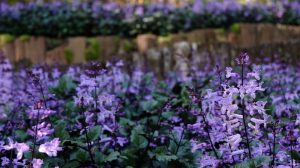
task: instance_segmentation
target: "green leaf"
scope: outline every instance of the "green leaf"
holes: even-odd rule
[[[70,94],[70,92],[74,91],[77,86],[71,77],[65,75],[59,79],[59,82],[57,86],[50,88],[49,89],[50,93],[52,93],[59,97],[65,98],[64,97],[69,94]]]
[[[261,165],[269,163],[271,161],[270,157],[266,156],[259,156],[255,158],[255,161],[256,165],[262,166]]]
[[[61,144],[65,147],[72,148],[77,148],[77,146],[84,146],[85,144],[77,140],[76,141],[74,140],[75,141],[69,140],[64,140],[64,142],[63,140]]]
[[[102,165],[105,160],[105,155],[102,153],[98,151],[95,153],[95,160],[96,164],[101,165]]]
[[[168,162],[172,160],[176,160],[177,158],[177,156],[176,155],[172,155],[158,154],[160,155],[156,155],[156,159],[159,161]]]
[[[64,106],[64,109],[65,113],[69,116],[71,116],[72,112],[74,112],[76,109],[75,103],[72,101],[68,101],[70,102],[66,102]]]
[[[291,152],[291,157],[295,160],[299,162],[300,160],[300,154],[298,152],[294,151]]]
[[[143,110],[149,112],[156,108],[158,104],[159,103],[155,100],[150,100],[146,101],[142,101],[141,103],[141,106]]]
[[[137,126],[132,130],[130,138],[132,144],[138,148],[141,149],[139,148],[144,148],[146,147],[148,143],[147,139],[143,136],[141,135],[145,134],[141,126],[139,126],[141,125]]]
[[[163,118],[168,119],[172,117],[173,115],[174,117],[174,112],[163,112],[162,115]]]
[[[169,154],[167,148],[165,147],[157,147],[154,151],[156,159],[159,161],[168,162],[172,160],[176,160],[177,158],[177,156],[172,154]]]
[[[15,133],[18,138],[22,141],[26,141],[25,140],[28,136],[28,135],[25,131],[21,130],[16,130]]]
[[[58,165],[60,165],[64,163],[64,160],[61,158],[55,158],[47,157],[49,158],[45,158],[44,161],[43,168],[48,166],[50,168],[54,167]]]
[[[72,168],[80,166],[79,165],[79,163],[75,161],[67,163],[61,168]]]
[[[183,106],[189,105],[190,100],[189,95],[189,93],[186,87],[182,87],[184,88],[182,89],[180,95],[182,99],[183,103]]]
[[[55,135],[57,138],[58,136],[61,141],[70,139],[70,135],[69,134],[65,129],[67,125],[67,123],[63,121],[59,121],[59,123],[54,126],[55,130]]]
[[[234,166],[234,168],[255,168],[260,167],[265,164],[269,164],[270,160],[271,160],[270,157],[266,156],[260,156],[256,157],[250,160],[248,160]]]
[[[81,149],[78,150],[70,155],[70,160],[76,160],[84,162],[84,161],[88,160],[88,153],[85,151]]]
[[[116,151],[113,152],[112,152],[105,158],[105,162],[110,162],[114,160],[117,160],[120,155],[120,153]]]
[[[120,118],[119,124],[123,126],[134,126],[135,123],[129,119],[127,118]]]
[[[97,139],[98,138],[99,138],[101,130],[101,128],[98,124],[98,126],[95,126],[91,128],[88,132],[88,136],[90,141],[93,141]]]

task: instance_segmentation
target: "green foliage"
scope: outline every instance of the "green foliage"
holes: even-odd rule
[[[95,38],[90,38],[92,39],[88,39],[88,47],[86,48],[85,55],[85,59],[88,61],[96,60],[100,59],[101,54],[101,50],[98,40]]]
[[[26,132],[22,130],[16,130],[15,133],[18,139],[22,140],[20,141],[25,141],[28,137],[28,136],[27,132]]]
[[[60,78],[57,86],[49,88],[50,93],[52,93],[56,95],[57,97],[62,98],[68,98],[71,94],[75,92],[75,89],[77,86],[71,77],[64,75],[64,76]]]
[[[30,36],[28,35],[23,35],[19,37],[20,40],[24,42],[29,41],[30,40]]]
[[[77,160],[82,162],[86,162],[84,161],[88,160],[88,153],[85,151],[81,149],[78,150],[70,155],[70,160]]]
[[[142,101],[141,104],[142,109],[147,112],[150,112],[158,107],[158,101],[154,100],[148,100],[146,101]]]
[[[122,47],[124,51],[128,53],[134,51],[135,50],[135,46],[134,45],[131,41],[127,40],[126,39],[123,43],[123,46]]]
[[[79,162],[74,161],[72,162],[67,163],[62,167],[65,168],[70,168],[79,167],[80,166]]]
[[[116,151],[113,151],[115,152],[111,152],[108,156],[105,157],[104,161],[106,162],[110,162],[118,159],[120,155],[120,153]]]
[[[285,7],[283,18],[277,16],[276,11],[265,11],[265,7],[256,7],[248,8],[245,3],[240,10],[229,10],[215,9],[222,11],[221,13],[211,11],[200,13],[192,10],[192,8],[176,8],[166,13],[162,10],[140,16],[133,16],[129,18],[125,17],[129,11],[121,8],[116,10],[108,11],[98,10],[102,12],[95,13],[91,12],[94,9],[85,9],[79,8],[75,10],[70,4],[56,8],[45,5],[29,5],[19,12],[16,18],[14,11],[0,16],[0,32],[11,34],[18,36],[24,34],[38,36],[57,37],[88,36],[88,37],[100,35],[112,35],[130,37],[148,33],[165,36],[173,33],[184,32],[202,28],[226,28],[235,23],[245,22],[250,23],[276,23],[298,25],[300,24],[299,17],[296,9]],[[10,0],[14,3],[18,0]],[[258,15],[262,18],[257,20]],[[149,6],[145,5],[146,9]]]
[[[172,42],[170,41],[172,40],[171,36],[159,36],[157,41],[158,41],[159,44],[164,43]]]
[[[72,113],[72,112],[76,111],[75,103],[73,101],[69,101],[65,103],[64,107],[64,111],[67,116],[71,117]]]
[[[90,141],[93,141],[100,137],[101,127],[102,126],[97,125],[99,126],[95,126],[91,128],[88,132],[88,134],[87,134]]]
[[[241,30],[240,24],[236,23],[234,24],[232,24],[229,29],[230,29],[230,31],[234,33],[239,34]]]
[[[295,159],[298,163],[300,160],[300,153],[296,151],[292,151],[291,153],[291,157],[292,157],[294,161]]]
[[[131,133],[130,140],[130,141],[135,148],[136,146],[136,149],[141,149],[146,147],[148,143],[148,140],[142,135],[145,135],[145,133],[142,126],[140,125],[139,125],[134,128],[133,129]]]
[[[167,151],[167,148],[165,147],[158,147],[156,148],[155,148],[154,152],[155,156],[158,161],[167,162],[174,160],[178,159],[177,158],[177,156],[170,153],[165,152]]]
[[[56,165],[60,165],[63,164],[64,161],[60,158],[48,158],[44,159],[44,161],[43,168],[52,168],[56,166]]]
[[[174,117],[174,112],[169,112],[171,111],[162,113],[162,117],[165,119],[170,119],[173,115]]]
[[[250,160],[248,160],[239,164],[235,165],[234,168],[253,168],[262,167],[263,165],[267,165],[269,164],[271,160],[270,157],[266,156],[258,156]]]
[[[3,44],[1,45],[12,42],[15,40],[15,36],[8,34],[4,34],[0,35],[0,41],[1,43],[0,44]]]
[[[66,40],[65,39],[55,38],[45,38],[47,50],[50,50],[65,44],[66,42]]]
[[[55,127],[55,135],[60,138],[61,141],[68,140],[70,139],[70,136],[67,130],[66,129],[67,123],[63,121],[59,121],[55,126],[54,129]]]
[[[72,50],[68,48],[64,50],[64,56],[68,64],[74,63],[73,62],[74,58],[74,54]]]
[[[156,154],[156,158],[158,161],[167,162],[174,160],[178,159],[177,158],[175,155],[168,155],[160,153],[161,154]]]

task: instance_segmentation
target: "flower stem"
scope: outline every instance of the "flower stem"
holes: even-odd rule
[[[183,138],[184,134],[184,128],[181,134],[179,142],[178,142],[175,154],[176,156],[178,152],[181,145],[181,142]]]
[[[293,158],[293,142],[291,137],[290,140],[290,146],[291,160],[291,168],[295,168],[294,167],[293,161],[294,163]]]
[[[80,101],[82,101],[81,106],[80,112],[83,118],[83,123],[82,123],[84,128],[85,136],[87,144],[88,152],[92,163],[95,164],[94,158],[92,152],[91,147],[91,143],[89,138],[88,135],[87,123],[86,123],[83,111],[83,99]]]
[[[241,101],[242,110],[241,108],[242,112],[243,120],[244,130],[246,138],[246,143],[248,150],[248,155],[251,160],[252,157],[250,145],[250,141],[249,140],[247,127],[246,120],[245,107],[245,103],[243,97],[242,99],[242,103]],[[241,71],[242,75],[241,73],[242,79],[242,88],[244,85],[244,64],[242,64],[242,73]]]
[[[37,139],[37,134],[39,121],[40,109],[38,109],[38,113],[37,116],[35,129],[34,136],[33,148],[32,151],[33,149],[31,159],[32,161],[35,155],[35,151]]]
[[[271,163],[272,167],[276,167],[275,166],[276,152],[275,154],[276,150],[275,152],[276,148],[275,150],[276,146],[276,123],[274,123],[273,130],[273,145],[272,158],[272,162]]]
[[[206,133],[210,144],[215,156],[216,156],[217,159],[221,159],[220,158],[217,153],[213,143],[211,137],[209,130],[209,124],[208,124],[204,115],[201,115],[205,125],[205,128],[204,129]]]

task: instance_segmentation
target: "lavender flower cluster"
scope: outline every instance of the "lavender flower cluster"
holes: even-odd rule
[[[300,100],[300,69],[281,62],[274,62],[258,65],[250,63],[247,53],[242,53],[236,60],[238,66],[222,68],[218,66],[214,71],[208,70],[198,70],[195,66],[188,77],[181,77],[180,74],[170,75],[164,80],[159,80],[150,72],[144,72],[137,68],[127,69],[123,62],[109,62],[104,65],[97,62],[92,62],[81,66],[59,67],[38,66],[30,68],[14,68],[1,53],[0,62],[0,167],[26,167],[30,168],[51,167],[172,167],[267,167],[290,168],[300,166],[300,140],[299,136],[300,114],[299,110]]]
[[[54,37],[62,37],[83,35],[87,36],[104,35],[134,36],[145,33],[151,33],[161,35],[203,28],[210,28],[214,27],[227,28],[234,23],[240,22],[261,23],[276,23],[296,25],[300,25],[300,2],[285,0],[274,2],[270,4],[257,4],[255,3],[241,4],[234,0],[218,1],[212,1],[206,2],[203,0],[197,0],[192,4],[187,4],[179,8],[169,4],[149,4],[145,5],[131,4],[121,6],[115,3],[102,3],[99,1],[91,1],[83,3],[78,3],[78,1],[72,1],[72,3],[66,3],[58,0],[58,1],[43,4],[33,3],[24,4],[18,3],[12,6],[5,3],[0,3],[0,32],[16,35],[38,35]]]

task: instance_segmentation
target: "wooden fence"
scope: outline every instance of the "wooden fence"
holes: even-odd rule
[[[82,63],[89,59],[98,59],[102,61],[106,61],[116,56],[120,58],[130,61],[142,67],[151,67],[157,71],[157,73],[163,74],[168,71],[176,69],[179,64],[183,64],[182,61],[203,64],[204,60],[210,58],[211,64],[220,63],[230,64],[233,59],[241,50],[247,50],[256,60],[268,58],[273,59],[273,55],[279,55],[294,63],[299,61],[300,55],[299,49],[300,45],[300,27],[293,26],[266,24],[240,24],[238,29],[233,32],[220,29],[201,29],[190,32],[174,34],[164,37],[157,36],[150,34],[139,35],[136,39],[127,39],[114,36],[102,36],[90,38],[84,37],[75,37],[64,39],[52,39],[41,37],[20,37],[1,45],[4,52],[9,58],[13,62],[28,60],[35,64],[43,63],[50,64]]]

